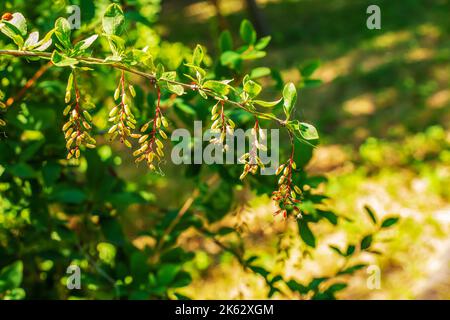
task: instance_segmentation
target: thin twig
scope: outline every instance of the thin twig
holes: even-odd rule
[[[190,208],[194,202],[196,198],[201,194],[199,188],[196,188],[191,195],[185,202],[179,211],[177,215],[170,224],[165,230],[163,234],[159,239],[155,247],[155,256],[156,258],[164,243],[166,236],[169,235],[184,215]],[[214,174],[206,183],[209,188],[218,180],[219,176]]]
[[[33,76],[33,77],[29,79],[21,90],[13,97],[8,98],[8,99],[5,103],[7,107],[9,107],[16,101],[17,101],[21,100],[23,96],[24,96],[28,89],[30,89],[45,72],[52,66],[52,62],[48,62],[48,63],[42,66],[41,67]]]

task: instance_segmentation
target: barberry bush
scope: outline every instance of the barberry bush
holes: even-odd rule
[[[326,178],[309,176],[304,169],[319,138],[316,128],[296,117],[297,94],[317,67],[315,63],[306,67],[301,84],[285,83],[277,70],[254,65],[265,56],[270,36],[259,38],[248,19],[241,22],[238,42],[228,30],[221,33],[214,58],[202,44],[191,49],[162,41],[151,27],[153,19],[144,19],[141,12],[152,5],[158,13],[159,2],[142,0],[124,11],[118,4],[100,1],[94,6],[82,1],[82,8],[91,21],[78,30],[73,30],[67,18],[57,16],[63,9],[45,0],[38,9],[22,6],[22,11],[5,12],[0,22],[0,74],[2,86],[0,93],[0,127],[3,133],[0,143],[0,299],[39,298],[77,298],[109,299],[188,298],[178,291],[193,281],[187,265],[195,256],[180,240],[192,230],[216,243],[220,249],[233,255],[245,271],[262,276],[267,286],[267,296],[286,296],[288,292],[302,298],[333,299],[338,291],[345,289],[347,277],[366,266],[357,259],[362,254],[378,254],[371,250],[376,233],[398,221],[393,217],[380,223],[369,207],[367,212],[373,224],[372,231],[345,248],[331,246],[330,250],[345,260],[338,272],[303,283],[272,271],[261,263],[257,255],[249,254],[240,235],[241,225],[222,226],[227,216],[244,204],[236,195],[250,189],[256,195],[269,195],[276,204],[274,223],[295,224],[305,246],[311,251],[318,245],[313,225],[327,221],[336,227],[341,219],[327,204],[327,197],[319,192],[319,185],[326,182]],[[169,137],[176,128],[193,129],[193,120],[203,120],[217,136],[207,143],[228,150],[226,136],[238,128],[251,129],[251,144],[236,165],[183,165],[176,168],[167,161],[171,142]],[[257,152],[266,149],[264,128],[281,128],[280,163],[275,176],[259,175],[264,166]],[[81,267],[83,289],[72,291],[66,287],[67,267],[75,264]],[[126,230],[128,216],[137,208],[148,216],[149,225],[136,230]],[[161,206],[157,191],[160,181],[167,181],[172,199],[167,206]],[[136,164],[142,177],[131,177],[126,174],[129,162]],[[130,234],[146,237],[147,243],[143,246],[137,245]],[[182,181],[196,187],[180,192],[176,186]],[[36,16],[38,12],[46,12],[45,21]],[[129,156],[121,151],[129,148]]]

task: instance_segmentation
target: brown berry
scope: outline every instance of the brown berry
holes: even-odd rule
[[[12,20],[13,16],[11,13],[6,13],[2,15],[1,19],[4,20],[8,21]]]

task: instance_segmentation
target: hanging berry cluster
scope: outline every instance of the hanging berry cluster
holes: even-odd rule
[[[92,128],[91,121],[92,121],[92,117],[87,110],[82,110],[80,93],[77,82],[75,73],[73,70],[69,77],[68,84],[66,90],[65,101],[67,105],[63,112],[64,116],[69,116],[69,120],[64,124],[62,129],[66,140],[66,148],[68,151],[67,158],[68,160],[72,158],[78,159],[80,156],[80,147],[84,146],[88,148],[95,148],[96,144],[96,140],[92,138],[89,132]]]
[[[210,132],[221,136],[214,138],[210,139],[210,143],[218,145],[223,145],[223,151],[228,151],[228,145],[226,145],[226,138],[227,134],[229,135],[233,135],[235,126],[235,124],[230,118],[225,115],[224,110],[224,102],[225,101],[221,100],[216,103],[212,109],[211,114],[212,114],[211,119],[213,122],[210,129]]]
[[[136,120],[134,116],[131,111],[129,97],[126,92],[126,88],[124,71],[122,71],[118,87],[116,89],[114,95],[114,100],[119,100],[119,104],[112,108],[110,112],[108,121],[113,124],[110,128],[108,132],[111,136],[110,140],[112,141],[119,137],[120,137],[120,142],[124,144],[127,148],[132,148],[132,144],[128,139],[129,137],[133,137],[132,130],[136,129]],[[133,86],[129,84],[128,90],[132,97],[136,96],[135,95],[135,91]]]
[[[297,218],[301,218],[301,213],[298,205],[301,201],[302,192],[300,188],[292,182],[292,172],[296,170],[296,164],[293,158],[294,154],[294,149],[292,146],[292,152],[289,160],[285,163],[279,166],[276,172],[276,175],[279,176],[278,183],[278,189],[272,193],[272,198],[277,204],[279,208],[275,213],[276,215],[281,213],[284,218],[286,218],[289,211],[290,213],[292,210]]]
[[[0,102],[0,110],[5,109],[7,108],[6,104],[1,101]],[[4,120],[0,118],[0,127],[3,127],[7,125],[7,124]],[[3,99],[4,95],[2,91],[0,89],[0,99]]]
[[[266,138],[264,131],[260,128],[258,120],[256,118],[255,124],[251,131],[251,135],[250,139],[251,143],[251,147],[249,152],[244,154],[240,159],[241,163],[245,163],[243,172],[240,177],[242,181],[247,175],[249,172],[253,175],[257,173],[258,168],[264,169],[265,167],[263,163],[258,155],[258,150],[267,151],[267,147],[259,141],[264,141]]]
[[[140,148],[136,150],[133,154],[136,158],[135,162],[138,163],[145,160],[150,170],[157,171],[158,165],[164,156],[164,145],[161,139],[167,139],[167,135],[164,129],[168,128],[168,122],[162,113],[160,104],[161,98],[161,92],[159,87],[157,87],[157,102],[155,110],[155,115],[153,119],[143,125],[140,130],[141,133],[137,135],[138,141]],[[155,165],[155,159],[159,163]]]

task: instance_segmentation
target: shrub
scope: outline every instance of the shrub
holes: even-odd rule
[[[192,229],[212,240],[224,251],[231,253],[246,271],[255,273],[265,279],[268,298],[287,290],[308,298],[335,298],[335,294],[347,286],[336,280],[363,268],[364,264],[354,262],[359,252],[370,252],[374,234],[365,234],[358,245],[350,244],[344,249],[331,248],[346,261],[336,274],[313,279],[305,284],[270,271],[258,261],[258,256],[248,254],[243,241],[236,226],[212,227],[222,220],[236,203],[235,191],[244,186],[259,194],[271,194],[278,207],[275,213],[298,225],[298,232],[305,245],[313,249],[318,245],[312,226],[324,220],[336,226],[339,218],[326,204],[326,198],[316,189],[327,179],[308,176],[304,169],[319,138],[314,126],[295,119],[296,87],[293,83],[284,84],[278,72],[265,67],[257,67],[245,73],[247,62],[263,58],[271,37],[258,38],[250,22],[243,21],[240,28],[241,46],[236,48],[228,30],[219,37],[220,56],[213,60],[199,44],[192,52],[184,47],[180,49],[181,62],[168,61],[161,49],[176,50],[169,45],[139,49],[132,44],[142,41],[137,33],[128,38],[123,35],[127,24],[121,7],[112,3],[102,16],[101,34],[93,34],[89,28],[74,32],[65,18],[59,18],[41,40],[37,31],[30,33],[25,16],[18,12],[2,15],[0,30],[13,42],[0,50],[0,68],[5,85],[1,94],[1,124],[6,133],[0,144],[0,249],[0,260],[6,264],[0,273],[0,298],[6,298],[112,298],[144,299],[149,298],[186,298],[177,290],[191,283],[192,277],[185,266],[195,255],[179,244],[180,237]],[[175,195],[181,199],[187,199],[180,209],[159,207],[155,197],[121,175],[124,166],[103,140],[118,141],[131,150],[136,163],[145,163],[152,173],[149,179],[168,179],[162,176],[167,137],[178,122],[191,130],[193,119],[208,120],[219,136],[211,142],[224,147],[224,136],[237,127],[252,128],[253,144],[243,158],[244,165],[222,166],[189,165],[183,167],[185,179],[198,185],[191,194]],[[278,177],[255,175],[263,166],[254,151],[265,147],[259,141],[262,127],[282,127],[288,143],[282,147],[287,156],[277,171]],[[133,243],[124,227],[127,212],[136,205],[150,213],[151,227],[138,231],[151,242],[140,248]],[[36,87],[40,94],[19,103],[20,96],[12,95],[33,72],[11,56],[22,58],[41,69],[30,78],[37,79],[52,66],[49,78]],[[66,269],[72,263],[81,267],[83,288],[70,292],[66,287]],[[277,101],[262,100],[262,86],[257,80],[269,76],[276,81],[274,87],[282,91]],[[392,220],[379,223],[372,211],[368,210],[376,227],[374,233],[397,222]],[[94,55],[110,48],[107,56]],[[96,26],[96,16],[92,15],[92,26]],[[60,108],[63,94],[65,106]]]

